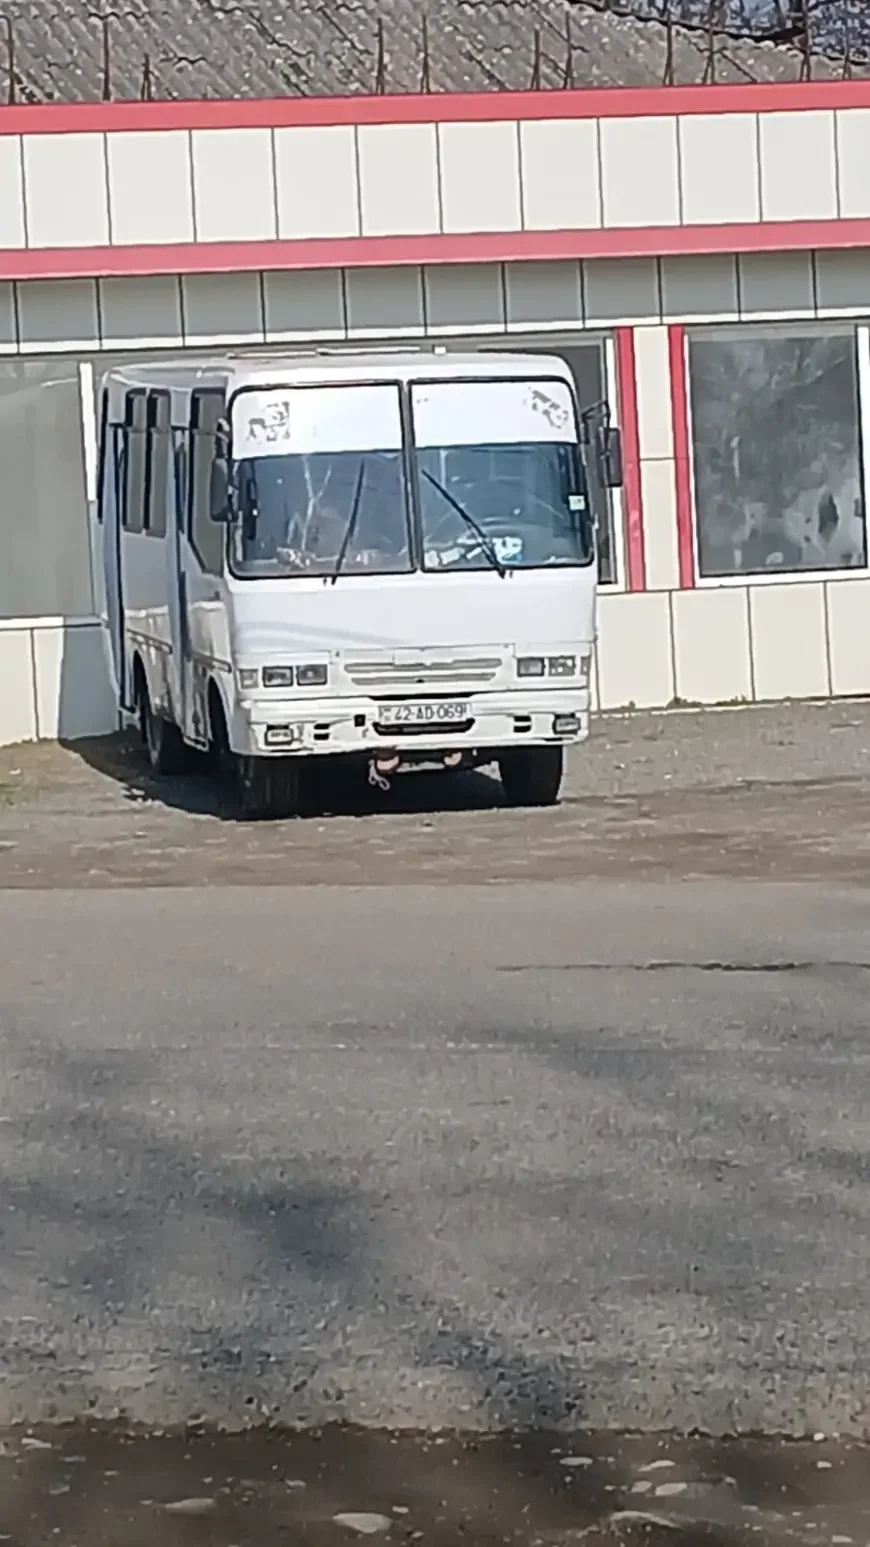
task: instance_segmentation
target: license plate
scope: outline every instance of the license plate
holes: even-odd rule
[[[465,721],[470,718],[470,707],[467,701],[440,701],[436,702],[383,704],[378,708],[378,723],[383,726],[419,726],[431,725],[436,727]]]

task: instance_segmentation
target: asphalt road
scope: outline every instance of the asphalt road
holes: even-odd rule
[[[96,1414],[165,1425],[197,1416],[235,1426],[253,1418],[426,1426],[531,1425],[865,1433],[870,1382],[870,1054],[870,889],[834,878],[688,881],[673,864],[670,879],[430,886],[213,886],[0,891],[0,1421]]]

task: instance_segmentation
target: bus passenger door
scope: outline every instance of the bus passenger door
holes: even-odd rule
[[[186,553],[189,494],[189,466],[188,435],[185,430],[174,429],[172,466],[174,478],[172,563],[173,571],[169,587],[173,646],[174,675],[173,688],[178,726],[186,740],[196,745],[206,746],[201,729],[193,712],[193,673],[194,665],[191,641]]]

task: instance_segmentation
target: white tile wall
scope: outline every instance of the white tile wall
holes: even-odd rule
[[[360,230],[355,137],[353,126],[330,126],[279,128],[274,134],[278,236],[283,239],[356,237]]]
[[[864,218],[870,215],[870,108],[844,110],[836,115],[840,213],[843,218]]]
[[[40,738],[72,738],[102,735],[116,728],[117,720],[114,697],[108,676],[105,652],[99,626],[37,627],[32,632],[35,687],[36,730]]]
[[[528,120],[520,125],[520,140],[524,226],[529,229],[582,229],[600,227],[602,220],[598,127],[596,120],[560,120]]]
[[[680,223],[680,195],[676,124],[673,118],[602,119],[600,126],[604,225],[616,227],[665,227]]]
[[[762,218],[771,221],[834,219],[837,215],[837,176],[833,113],[823,111],[766,113],[760,116],[759,125]]]
[[[669,594],[663,593],[623,595],[603,593],[599,600],[599,628],[597,652],[600,704],[602,709],[663,706],[671,702],[674,696]]]
[[[756,699],[826,698],[830,691],[827,657],[826,623],[823,584],[816,582],[751,586],[749,590],[752,651]]]
[[[468,123],[442,123],[438,127],[440,164],[442,220],[444,232],[473,232],[517,230],[522,226],[519,169],[519,134],[516,122]]]
[[[107,137],[107,165],[113,242],[120,244],[186,243],[194,240],[193,201],[190,136],[187,131],[147,132],[110,133]]]
[[[689,703],[723,703],[752,700],[753,694],[750,654],[747,591],[742,588],[703,589],[675,593],[672,600],[676,696]]]
[[[0,242],[14,248],[26,239],[41,247],[190,241],[193,228],[202,241],[290,240],[309,237],[532,230],[616,228],[827,219],[870,215],[870,107],[838,111],[697,114],[669,117],[401,124],[127,132],[0,136]],[[23,219],[19,142],[22,154],[27,218]]]
[[[641,460],[669,458],[674,455],[669,346],[669,332],[666,326],[656,326],[637,330],[635,334],[635,353],[639,449]]]
[[[667,590],[679,586],[679,560],[677,534],[675,467],[673,459],[641,460],[640,471],[645,547],[647,587],[651,590]]]
[[[870,693],[870,579],[849,580],[832,581],[826,586],[831,676],[831,689],[834,695],[865,695]]]
[[[436,128],[433,124],[361,125],[357,131],[363,234],[377,236],[391,234],[424,234],[440,231],[441,221],[438,170],[438,145]]]
[[[0,701],[0,745],[9,745],[21,741],[37,740],[37,726],[33,676],[32,634],[29,629],[0,630],[0,681],[3,685]]]
[[[0,137],[0,249],[14,249],[24,247],[26,238],[25,227],[22,151],[22,142],[20,136]]]
[[[691,115],[679,119],[679,138],[683,220],[687,223],[705,224],[734,223],[752,223],[760,219],[760,196],[758,162],[758,122],[755,114],[725,114],[716,115]]]
[[[192,135],[195,230],[198,242],[235,242],[274,239],[277,232],[276,196],[272,132],[267,129],[215,129],[194,131]]]
[[[583,308],[580,264],[576,262],[525,262],[506,264],[505,271],[507,325],[510,330],[569,329],[583,325]]]
[[[25,135],[23,142],[23,151],[28,241],[31,246],[43,248],[93,246],[106,246],[110,240],[105,137],[91,132],[47,135]]]
[[[352,338],[382,337],[386,334],[397,337],[422,336],[425,332],[422,272],[418,266],[395,268],[360,268],[347,270],[345,288],[348,336]]]

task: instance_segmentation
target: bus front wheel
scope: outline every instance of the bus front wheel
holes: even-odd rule
[[[301,808],[301,767],[299,761],[240,756],[237,765],[237,782],[239,809],[243,820],[284,819],[299,815]]]
[[[555,805],[558,801],[564,770],[564,752],[562,746],[554,746],[513,748],[502,753],[499,759],[499,771],[506,800],[512,806],[543,807]]]
[[[156,712],[151,701],[144,670],[140,670],[138,677],[138,714],[141,737],[146,750],[151,769],[156,774],[169,776],[182,774],[188,770],[188,752],[180,732],[175,724]]]

